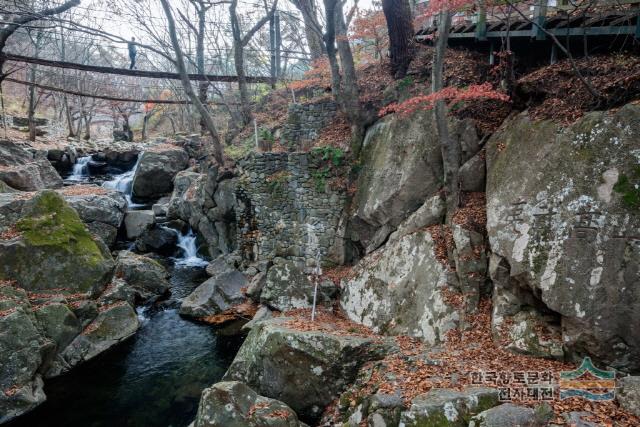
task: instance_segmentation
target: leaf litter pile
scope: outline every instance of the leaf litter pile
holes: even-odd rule
[[[512,373],[548,373],[554,386],[553,400],[546,401],[554,411],[553,423],[559,425],[571,425],[563,415],[570,412],[587,412],[584,420],[607,426],[640,426],[640,419],[621,409],[615,401],[593,402],[578,398],[560,400],[557,386],[561,371],[576,369],[576,365],[560,361],[533,357],[509,352],[493,341],[491,330],[491,301],[483,298],[476,314],[467,317],[470,327],[465,330],[453,330],[448,334],[447,341],[443,346],[429,349],[418,339],[405,336],[395,337],[398,351],[387,356],[382,360],[367,363],[361,370],[359,382],[327,408],[323,417],[323,421],[340,420],[339,403],[346,395],[351,407],[355,407],[362,397],[375,394],[400,395],[407,409],[415,397],[436,388],[463,390],[468,387],[478,386],[499,388],[506,385],[500,385],[499,378],[495,382],[479,384],[473,380],[473,374],[481,372]],[[510,403],[526,406],[538,406],[542,401],[525,399],[511,399]]]

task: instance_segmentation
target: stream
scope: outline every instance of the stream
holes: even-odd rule
[[[138,307],[137,311],[141,321],[141,327],[132,338],[58,378],[45,381],[46,402],[30,413],[6,425],[13,427],[35,427],[57,425],[68,427],[136,426],[155,427],[185,427],[194,419],[202,390],[220,380],[233,359],[241,343],[241,339],[218,336],[212,327],[183,319],[178,315],[179,300],[186,296],[207,278],[204,268],[206,262],[197,256],[193,232],[180,237],[181,255],[174,259],[162,259],[171,276],[171,298],[155,305]],[[130,180],[133,174],[129,171],[109,182],[121,182],[115,188],[126,193],[130,188]]]

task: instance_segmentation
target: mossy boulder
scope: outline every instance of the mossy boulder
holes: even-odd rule
[[[640,186],[640,105],[627,105],[614,112],[590,112],[569,127],[546,121],[534,122],[524,113],[506,122],[491,138],[487,145],[487,227],[493,258],[491,271],[496,290],[494,294],[494,325],[522,310],[535,309],[545,316],[550,315],[561,327],[562,343],[571,359],[580,360],[587,354],[603,365],[629,371],[640,370],[640,344],[636,332],[640,327],[640,287],[640,208],[635,202]]]
[[[282,401],[294,409],[300,418],[308,422],[316,422],[326,406],[355,379],[361,366],[366,362],[382,358],[390,348],[385,342],[366,337],[349,336],[317,331],[299,331],[287,325],[290,318],[282,317],[258,322],[252,329],[225,375],[224,381],[243,381],[261,395]]]
[[[68,205],[60,195],[53,191],[44,190],[25,203],[22,209],[21,218],[14,227],[20,234],[11,240],[0,240],[0,259],[4,260],[0,268],[0,279],[15,280],[19,286],[30,291],[37,290],[63,289],[75,292],[86,292],[96,296],[111,279],[114,265],[113,259],[102,242],[93,238],[75,210]]]

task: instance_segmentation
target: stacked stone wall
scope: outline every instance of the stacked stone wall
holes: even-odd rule
[[[320,102],[302,104],[298,103],[290,104],[288,108],[288,119],[283,132],[283,136],[284,140],[290,143],[295,143],[305,141],[311,141],[317,139],[322,128],[330,124],[336,113],[337,109],[336,103],[332,100],[324,100]]]
[[[329,255],[336,240],[338,224],[345,204],[345,196],[342,190],[333,189],[325,160],[317,153],[264,153],[253,155],[240,163],[241,175],[236,192],[238,224],[238,246],[244,258],[250,260],[270,260],[280,257],[293,260],[309,268],[316,266],[318,262],[330,261]]]

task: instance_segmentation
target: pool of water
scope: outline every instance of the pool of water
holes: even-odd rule
[[[128,341],[91,361],[78,367],[68,374],[46,382],[45,391],[49,400],[34,411],[10,423],[10,427],[33,427],[57,425],[68,427],[136,426],[155,427],[182,427],[188,425],[194,418],[202,389],[220,380],[239,348],[240,339],[217,336],[212,327],[191,322],[180,317],[174,300],[164,304],[162,308],[155,307],[139,310],[142,325],[137,334]],[[172,298],[182,298],[207,278],[203,268],[171,267]]]

